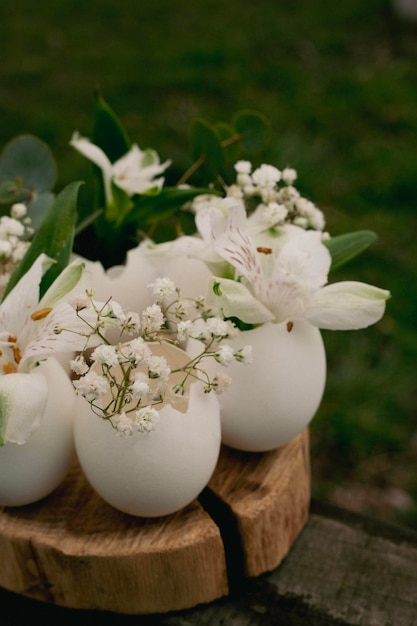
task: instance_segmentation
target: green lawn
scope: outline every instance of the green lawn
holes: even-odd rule
[[[49,142],[59,162],[58,189],[71,180],[89,175],[88,164],[67,145],[74,129],[91,134],[94,89],[97,85],[121,118],[131,137],[142,147],[151,146],[164,158],[173,158],[172,177],[178,176],[190,164],[187,132],[192,118],[203,117],[210,121],[229,120],[237,109],[254,108],[266,114],[272,122],[273,141],[260,160],[282,167],[288,165],[298,168],[300,189],[325,212],[331,234],[362,228],[373,229],[380,235],[376,245],[336,275],[370,282],[392,291],[385,318],[376,326],[359,332],[324,333],[330,367],[326,394],[312,427],[313,494],[383,518],[417,527],[417,312],[415,242],[417,227],[417,28],[394,17],[389,0],[292,1],[244,0],[192,2],[105,0],[63,0],[35,4],[30,0],[2,0],[0,7],[0,146],[20,132],[30,132]]]

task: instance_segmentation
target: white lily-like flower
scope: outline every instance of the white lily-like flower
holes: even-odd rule
[[[90,160],[102,170],[105,195],[107,205],[113,204],[112,183],[122,189],[130,196],[134,194],[141,194],[160,189],[165,181],[163,177],[155,178],[164,172],[172,161],[168,160],[161,164],[159,157],[155,150],[149,149],[141,150],[135,143],[125,155],[112,164],[110,160],[101,148],[93,143],[87,138],[81,136],[78,132],[74,132],[69,144]]]
[[[39,424],[45,408],[48,395],[48,383],[44,375],[38,372],[36,367],[39,359],[69,350],[75,350],[81,347],[81,338],[76,334],[71,333],[60,335],[51,330],[51,320],[53,326],[62,321],[62,314],[66,312],[67,318],[64,322],[67,328],[72,328],[77,320],[74,308],[67,305],[63,301],[78,290],[85,266],[79,262],[69,265],[59,276],[39,301],[39,286],[43,275],[54,261],[42,254],[37,259],[30,269],[20,280],[0,305],[0,445],[9,442],[23,444]],[[71,317],[69,309],[62,309],[61,306],[68,306],[72,311]],[[53,342],[47,339],[53,334]]]
[[[302,319],[321,329],[344,330],[364,328],[378,321],[384,313],[386,300],[390,297],[389,291],[360,282],[347,281],[326,285],[331,264],[331,255],[322,241],[321,232],[307,231],[292,225],[290,229],[283,228],[284,236],[277,246],[277,239],[271,239],[271,246],[258,245],[248,228],[243,228],[241,220],[238,226],[233,227],[233,222],[229,219],[229,227],[217,237],[212,237],[215,251],[235,269],[234,279],[212,276],[210,286],[210,297],[214,305],[222,308],[226,317],[236,317],[247,323],[258,324],[270,321],[277,323],[292,322]]]

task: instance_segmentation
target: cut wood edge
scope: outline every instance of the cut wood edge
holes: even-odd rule
[[[70,608],[107,610],[118,613],[142,614],[159,613],[187,608],[222,597],[229,592],[223,544],[219,530],[210,517],[196,501],[178,513],[163,518],[145,519],[135,518],[116,511],[93,492],[79,469],[75,468],[60,489],[43,501],[27,507],[5,508],[0,515],[0,552],[3,556],[0,571],[0,586],[24,596]]]
[[[276,568],[286,556],[295,540],[302,530],[308,519],[311,494],[311,475],[309,453],[309,433],[307,428],[302,433],[281,448],[265,453],[252,453],[242,452],[225,447],[222,451],[219,461],[208,487],[215,496],[223,512],[222,517],[226,518],[225,510],[229,511],[229,519],[236,528],[236,535],[239,539],[239,552],[235,544],[233,554],[229,556],[229,568],[238,576],[240,568],[244,577],[256,576]],[[239,563],[236,567],[233,559]]]

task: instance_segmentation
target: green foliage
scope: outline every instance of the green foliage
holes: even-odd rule
[[[129,150],[131,143],[125,130],[120,120],[116,114],[98,91],[95,95],[95,116],[92,139],[94,143],[100,147],[107,155],[112,163],[121,157]]]
[[[233,163],[243,154],[248,154],[258,151],[266,146],[270,136],[270,126],[265,117],[255,111],[244,111],[235,115],[232,123],[219,122],[212,124],[202,119],[196,119],[191,123],[190,138],[190,151],[193,162],[175,186],[151,189],[145,193],[129,195],[119,187],[112,185],[112,203],[106,202],[102,172],[95,166],[94,201],[81,211],[77,229],[76,250],[85,257],[100,260],[105,268],[124,262],[128,250],[136,245],[142,237],[151,236],[158,242],[175,238],[184,226],[183,209],[195,197],[204,193],[217,193],[216,189],[221,189],[224,180],[228,180]],[[100,94],[96,94],[93,141],[106,155],[111,163],[123,156],[129,151],[131,143],[120,119]]]
[[[259,113],[252,111],[239,111],[234,118],[234,128],[239,135],[242,145],[242,149],[251,154],[258,153],[265,149],[270,140],[271,132],[271,128],[269,120],[264,116]]]
[[[7,143],[0,156],[0,213],[8,213],[11,205],[16,202],[23,202],[27,205],[28,215],[31,219],[34,228],[38,227],[52,203],[53,199],[52,189],[55,183],[57,175],[57,168],[55,159],[49,146],[37,137],[30,135],[20,135]]]
[[[80,185],[77,181],[66,186],[56,198],[35,235],[24,257],[9,280],[7,287],[3,295],[3,299],[30,268],[40,254],[44,253],[56,261],[43,277],[41,288],[41,296],[68,264],[72,251],[75,225],[77,196]]]
[[[331,270],[334,271],[363,252],[373,243],[377,240],[377,235],[373,231],[363,230],[350,233],[346,233],[341,235],[336,236],[324,241],[324,245],[329,249],[332,257],[332,261]]]
[[[232,166],[240,158],[248,158],[261,151],[266,149],[271,137],[271,126],[266,117],[255,111],[244,110],[236,113],[231,123],[221,121],[211,124],[207,121],[202,119],[197,119],[192,123],[190,134],[191,153],[194,160],[193,164],[182,178],[181,182],[197,176],[197,180],[214,183],[220,180],[229,180]]]

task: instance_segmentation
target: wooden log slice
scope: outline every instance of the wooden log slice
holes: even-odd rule
[[[178,513],[163,518],[143,519],[123,514],[108,505],[91,489],[77,463],[62,485],[47,498],[30,506],[0,508],[0,587],[31,598],[72,608],[103,610],[129,614],[162,613],[191,607],[227,595],[240,576],[254,576],[276,567],[285,556],[307,519],[310,496],[310,478],[307,430],[289,444],[271,453],[259,454],[244,453],[223,448],[213,477],[200,498]]]
[[[0,586],[29,597],[73,608],[99,609],[125,613],[141,613],[166,612],[210,601],[228,593],[227,579],[223,546],[218,527],[196,501],[179,513],[162,518],[145,519],[128,516],[107,505],[90,487],[79,468],[75,467],[65,482],[53,495],[34,505],[16,508],[4,508],[0,516]]]
[[[235,559],[239,561],[239,566],[246,577],[257,576],[278,566],[287,553],[307,521],[309,510],[311,491],[309,446],[309,435],[307,429],[286,445],[267,453],[244,453],[228,448],[223,449],[214,474],[209,484],[209,489],[217,496],[225,520],[229,511],[235,529],[234,533],[240,543],[235,546]]]

